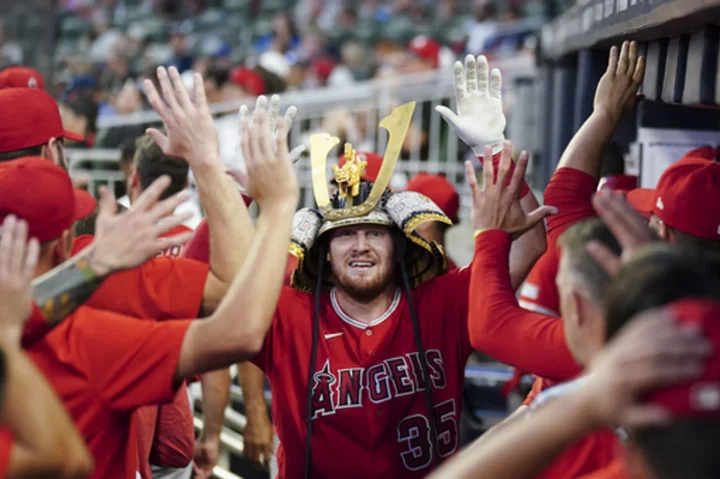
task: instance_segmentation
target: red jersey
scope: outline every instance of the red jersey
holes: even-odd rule
[[[7,477],[7,474],[9,467],[13,443],[13,437],[10,429],[4,426],[0,426],[0,477]]]
[[[541,256],[531,270],[526,280],[523,284],[520,290],[520,296],[518,303],[522,308],[549,316],[560,316],[559,297],[556,282],[559,261],[556,248],[552,242],[548,241],[549,246],[545,253]]]
[[[82,306],[28,351],[29,356],[44,374],[62,400],[95,460],[94,478],[135,478],[138,464],[136,437],[130,433],[130,416],[135,409],[143,405],[163,403],[171,400],[178,385],[172,383],[183,339],[190,324],[189,320],[159,323],[139,320]]]
[[[433,389],[433,404],[439,442],[438,448],[430,448],[428,414],[414,333],[405,295],[398,292],[387,312],[369,324],[360,323],[347,316],[340,308],[332,293],[325,292],[322,297],[317,361],[314,365],[312,463],[313,477],[423,477],[432,469],[434,460],[441,462],[458,450],[458,429],[465,364],[471,352],[467,329],[467,314],[469,270],[465,268],[441,276],[421,285],[412,292]],[[263,349],[252,361],[267,374],[274,394],[273,416],[281,444],[278,456],[279,478],[303,478],[307,384],[315,297],[286,287],[282,292],[272,325],[266,337]]]
[[[183,250],[184,245],[178,245],[169,248],[162,252],[157,255],[159,256],[176,257],[180,256]],[[161,236],[165,238],[175,236],[184,233],[193,231],[192,229],[183,225],[179,225],[172,229],[168,232]]]

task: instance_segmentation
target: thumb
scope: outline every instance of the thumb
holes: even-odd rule
[[[113,194],[105,185],[99,187],[99,195],[100,197],[98,211],[98,216],[114,216],[117,210],[117,205],[116,200]]]
[[[544,205],[534,210],[527,215],[527,221],[529,225],[535,226],[545,218],[548,216],[553,215],[558,213],[558,209],[556,207]]]
[[[458,124],[459,118],[453,111],[446,107],[441,105],[435,106],[435,111],[440,114],[451,127],[458,131],[461,129]]]
[[[299,145],[291,150],[289,154],[290,159],[293,164],[297,162],[305,151],[306,151],[306,146],[304,145]]]
[[[146,134],[152,137],[155,142],[160,148],[164,153],[168,153],[169,143],[167,136],[160,131],[154,128],[149,128],[146,130]]]
[[[621,261],[605,244],[600,241],[593,240],[588,243],[586,248],[596,262],[612,277],[616,276],[621,268]]]

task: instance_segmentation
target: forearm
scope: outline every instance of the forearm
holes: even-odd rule
[[[246,207],[230,176],[226,172],[224,166],[219,160],[212,164],[193,170],[197,184],[200,201],[205,211],[209,233],[209,262],[211,270],[215,276],[229,285],[240,269],[250,249],[253,240],[254,228]]]
[[[255,237],[246,260],[225,297],[210,318],[192,323],[183,345],[176,378],[181,379],[191,375],[222,368],[230,364],[250,359],[261,349],[264,338],[271,323],[280,293],[289,245],[291,223],[294,207],[287,204],[281,207],[262,212],[258,220]]]
[[[261,369],[249,362],[244,362],[237,365],[239,380],[242,390],[245,407],[248,413],[263,413],[267,414],[267,409],[264,396],[265,375]]]
[[[45,379],[19,347],[16,342],[12,343],[2,338],[7,376],[1,415],[3,423],[13,432],[14,444],[8,477],[25,477],[19,472],[25,473],[46,474],[42,477],[75,477],[88,474],[92,466],[92,460],[87,450],[83,439],[77,431],[61,402]]]
[[[467,478],[476,477],[504,479],[510,477],[518,479],[535,477],[548,464],[569,444],[575,440],[592,431],[595,427],[586,411],[585,403],[577,393],[560,398],[533,412],[522,416],[496,431],[486,439],[481,438],[454,459],[449,461],[429,477],[434,478],[446,477],[459,478]]]
[[[583,171],[598,179],[604,150],[610,140],[617,126],[618,120],[611,116],[605,109],[596,109],[572,138],[562,155],[557,169],[565,167]]]
[[[103,265],[98,265],[94,258],[94,248],[91,246],[75,257],[34,280],[33,285],[35,301],[46,320],[50,328],[56,325],[86,301],[96,290],[111,271]]]
[[[470,296],[468,322],[469,335],[473,348],[489,355],[499,361],[531,373],[554,380],[567,380],[580,372],[565,342],[562,320],[525,310],[519,306],[512,289],[508,270],[509,236],[499,230],[482,233],[476,240],[475,257],[471,266]]]
[[[231,380],[229,369],[222,369],[206,373],[201,376],[202,396],[203,424],[203,429],[202,433],[205,438],[219,438],[224,423],[225,411],[229,401],[230,385]]]
[[[512,243],[510,251],[510,276],[513,291],[517,291],[523,283],[534,265],[547,248],[546,232],[544,222],[540,222],[534,228],[523,235]],[[521,206],[524,212],[529,213],[535,210],[540,206],[534,194],[531,190],[526,196],[521,199]]]

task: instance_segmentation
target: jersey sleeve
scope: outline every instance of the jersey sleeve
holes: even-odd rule
[[[553,244],[549,240],[550,246],[533,267],[520,290],[519,305],[525,309],[550,316],[559,316],[559,294],[557,289],[556,280],[558,269],[558,262],[556,250]]]
[[[558,214],[547,217],[548,236],[554,245],[565,230],[574,224],[585,219],[595,217],[596,213],[592,204],[592,198],[597,188],[598,180],[590,174],[571,168],[564,167],[557,170],[553,175],[544,193],[544,205],[555,206],[558,210]]]
[[[101,309],[139,318],[150,318],[159,320],[197,317],[201,309],[205,284],[209,273],[209,266],[197,261],[181,258],[156,257],[138,267],[113,274],[106,279],[89,299],[86,305],[93,308]]]
[[[510,280],[508,262],[511,241],[509,235],[499,230],[483,232],[476,239],[475,254],[471,267],[468,325],[470,341],[473,347],[501,362],[536,375],[554,380],[566,380],[578,374],[580,370],[570,353],[565,342],[563,324],[561,319],[525,310],[519,306],[513,292]]]
[[[4,478],[7,477],[12,449],[13,443],[13,437],[9,428],[0,425],[0,477]]]
[[[173,397],[177,388],[174,378],[183,340],[191,320],[178,320],[162,322],[146,321],[81,306],[76,312],[71,325],[72,333],[67,335],[71,353],[95,390],[111,409],[122,411],[129,411],[141,406],[169,402]]]

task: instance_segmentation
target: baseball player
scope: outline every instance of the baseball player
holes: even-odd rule
[[[314,189],[318,210],[302,209],[295,215],[291,247],[300,260],[292,279],[292,288],[284,288],[261,352],[251,360],[267,374],[273,390],[273,416],[281,444],[278,453],[279,477],[421,477],[458,450],[458,425],[465,364],[472,349],[469,338],[468,311],[469,268],[447,272],[447,260],[437,244],[426,241],[414,230],[428,221],[452,222],[432,201],[415,192],[391,192],[388,187],[415,104],[401,105],[380,123],[389,130],[389,144],[375,182],[362,180],[366,165],[349,146],[343,166],[333,168],[337,190],[331,197],[325,172],[328,153],[339,141],[323,134],[310,139]],[[493,114],[492,119],[480,104],[471,127],[461,126],[461,130],[483,140],[494,140],[502,150],[504,121],[500,104],[500,73],[494,70],[489,90],[487,61],[482,58],[478,82],[474,57],[468,77],[477,92],[479,84]],[[551,210],[544,207],[528,215],[522,212],[515,218],[523,231],[534,229]],[[516,199],[521,193],[527,157],[520,160],[511,186],[501,182],[494,188],[509,189]],[[511,166],[508,155],[500,162],[504,179]],[[488,128],[487,120],[493,120],[491,137],[477,129]],[[455,73],[467,80],[461,64]],[[470,120],[465,110],[461,121]]]

